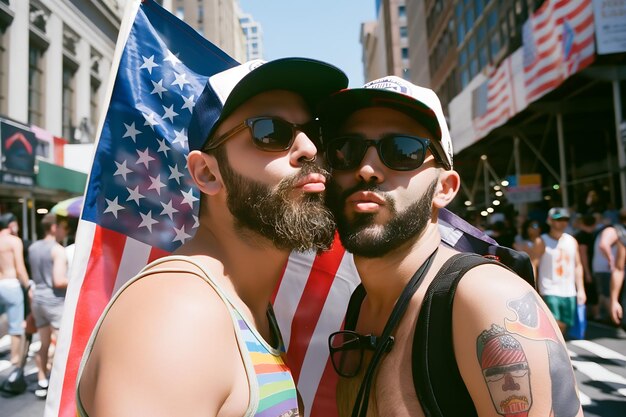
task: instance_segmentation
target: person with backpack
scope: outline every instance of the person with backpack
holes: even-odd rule
[[[409,415],[448,416],[523,416],[527,415],[582,416],[574,375],[561,333],[550,312],[531,285],[498,262],[470,254],[462,254],[443,244],[438,228],[439,216],[456,195],[460,185],[459,174],[453,170],[452,143],[440,102],[435,93],[393,75],[367,83],[363,88],[346,90],[333,94],[321,107],[320,115],[326,159],[332,171],[333,182],[329,186],[328,204],[335,214],[342,243],[352,255],[362,283],[350,298],[344,329],[329,336],[329,346],[332,365],[340,377],[337,390],[339,416],[386,416]]]
[[[592,264],[592,271],[599,296],[599,302],[602,310],[614,324],[619,325],[622,319],[623,311],[622,307],[619,301],[619,296],[624,279],[624,272],[626,253],[626,229],[623,224],[626,223],[626,210],[622,209],[619,216],[620,222],[611,226],[607,226],[600,230],[598,232],[593,245]]]

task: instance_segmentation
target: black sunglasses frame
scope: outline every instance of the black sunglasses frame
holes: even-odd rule
[[[331,362],[336,373],[345,378],[351,378],[357,375],[361,370],[363,359],[364,350],[375,351],[380,344],[385,344],[384,351],[388,353],[392,349],[394,342],[394,336],[389,336],[388,340],[382,340],[380,336],[375,336],[371,334],[366,335],[362,335],[354,331],[344,330],[332,333],[328,339],[328,345],[330,354]],[[340,366],[336,364],[334,354],[338,352],[354,351],[355,350],[359,350],[359,359],[357,369],[352,373],[345,373],[340,370]],[[342,347],[333,347],[332,342],[333,338],[338,335],[347,335],[354,336],[356,343],[350,343],[350,346],[343,345]]]
[[[305,124],[295,124],[278,117],[266,116],[261,116],[257,117],[249,118],[232,128],[219,137],[213,140],[202,149],[203,152],[215,149],[223,144],[230,138],[244,130],[249,129],[252,141],[258,149],[268,152],[281,152],[290,149],[294,142],[298,132],[302,132],[306,134],[313,143],[319,148],[321,134],[319,122],[317,120],[313,120]],[[254,128],[256,123],[269,120],[275,123],[281,123],[291,128],[291,137],[285,145],[279,148],[272,149],[263,146],[264,144],[260,139],[255,136]]]
[[[415,170],[422,166],[426,157],[426,151],[430,150],[437,163],[449,169],[449,165],[440,155],[439,150],[431,139],[415,136],[403,134],[389,134],[377,139],[367,139],[358,135],[346,135],[338,136],[328,140],[324,140],[324,148],[326,160],[331,168],[340,171],[347,171],[356,169],[360,164],[365,156],[369,147],[374,146],[381,161],[387,168],[398,171],[410,171]],[[424,151],[420,160],[415,167],[399,168],[388,161],[383,154],[382,147],[383,142],[391,140],[395,140],[403,138],[419,142],[423,147]],[[330,146],[341,140],[357,140],[365,143],[362,154],[358,161],[353,163],[355,166],[343,167],[339,167],[335,166],[329,157],[330,153]]]

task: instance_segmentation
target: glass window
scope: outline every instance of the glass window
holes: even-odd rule
[[[401,53],[402,59],[409,59],[409,49],[406,47],[405,47],[401,49]]]
[[[477,74],[479,69],[478,66],[478,60],[475,58],[473,58],[470,62],[470,77],[472,78]]]
[[[465,29],[464,24],[462,20],[460,20],[458,25],[457,28],[457,45],[459,45],[463,43],[465,35]]]
[[[94,128],[97,128],[97,124],[99,119],[99,93],[101,82],[97,78],[93,77],[91,78],[90,93],[90,113],[91,123]]]
[[[488,29],[491,29],[495,27],[498,21],[497,8],[494,7],[491,11],[488,12],[487,19],[487,25]]]
[[[488,56],[488,52],[487,45],[483,45],[479,50],[479,55],[478,53],[479,59],[479,63],[480,69],[486,67],[489,61]]]
[[[463,6],[460,2],[456,4],[455,12],[457,19],[457,20],[461,20],[463,15]]]
[[[402,72],[402,78],[408,81],[410,81],[410,69],[406,68],[404,68]]]
[[[73,132],[74,124],[74,104],[75,100],[74,91],[74,76],[75,72],[73,68],[70,68],[64,65],[63,69],[62,86],[62,131],[63,137],[73,142],[74,136]]]
[[[179,19],[184,20],[184,7],[180,6],[176,8],[176,15]]]
[[[459,56],[459,66],[463,66],[466,65],[467,61],[467,49],[465,48],[463,48],[460,53]]]
[[[401,39],[402,38],[406,38],[408,35],[408,28],[405,26],[401,26],[399,29]]]
[[[467,68],[465,68],[461,73],[461,87],[462,89],[466,87],[469,83],[470,79],[469,77],[469,73]]]
[[[498,31],[494,31],[491,36],[490,43],[490,48],[491,56],[493,59],[497,55],[500,50],[501,45],[500,40],[500,35]]]
[[[468,8],[466,11],[465,20],[468,30],[473,27],[474,19],[474,12],[472,8]]]
[[[469,41],[468,46],[468,54],[471,56],[475,54],[476,48],[476,40],[475,36],[472,36]]]
[[[43,102],[42,98],[43,90],[43,73],[42,69],[43,63],[43,50],[42,50],[31,44],[29,51],[29,83],[28,120],[29,124],[34,124],[41,127],[43,120]]]
[[[406,7],[403,5],[402,5],[398,7],[398,14],[400,18],[405,17],[406,17]]]
[[[480,24],[477,31],[477,40],[478,44],[482,44],[486,37],[486,27],[484,23],[484,22]]]
[[[475,6],[476,16],[480,16],[482,13],[484,9],[484,7],[483,0],[475,0]]]

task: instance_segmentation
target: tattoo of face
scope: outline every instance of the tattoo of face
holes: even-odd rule
[[[526,417],[532,404],[532,398],[530,384],[530,371],[526,357],[519,341],[515,338],[502,327],[492,323],[491,328],[482,332],[477,339],[477,356],[494,406],[498,414],[507,417]]]

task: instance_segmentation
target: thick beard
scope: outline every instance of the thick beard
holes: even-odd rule
[[[394,200],[387,194],[378,190],[375,184],[361,183],[354,187],[343,192],[339,190],[336,184],[332,183],[328,193],[328,204],[335,215],[338,230],[341,241],[346,250],[357,256],[368,258],[381,257],[398,248],[407,242],[415,239],[422,234],[431,218],[432,214],[432,200],[438,182],[434,180],[423,195],[402,212],[397,212]],[[374,224],[375,214],[365,213],[356,213],[350,222],[345,214],[345,203],[348,196],[359,190],[375,191],[384,197],[392,217],[388,223],[383,225]]]
[[[241,232],[252,231],[271,241],[274,246],[280,249],[303,251],[328,249],[332,243],[336,226],[332,212],[325,206],[323,193],[305,193],[297,197],[293,197],[294,185],[300,178],[311,173],[319,173],[328,178],[329,173],[311,162],[304,162],[300,171],[297,175],[286,177],[274,188],[238,174],[232,168],[225,154],[216,156],[220,165],[220,169],[227,191],[227,205],[235,220],[235,227]]]

